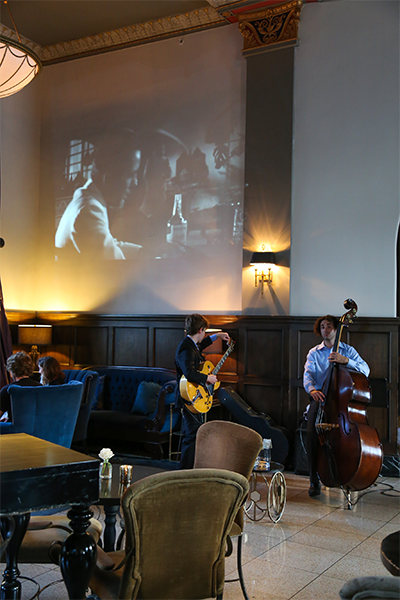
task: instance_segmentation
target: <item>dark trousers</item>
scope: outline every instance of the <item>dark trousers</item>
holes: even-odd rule
[[[189,469],[193,468],[194,461],[196,437],[198,429],[204,421],[204,415],[201,413],[191,413],[185,406],[182,410],[182,425],[181,429],[182,435],[180,469]]]
[[[316,420],[319,404],[316,400],[310,399],[310,406],[307,415],[307,453],[309,468],[310,483],[317,484],[319,480],[317,472],[317,455],[319,440],[315,427]]]

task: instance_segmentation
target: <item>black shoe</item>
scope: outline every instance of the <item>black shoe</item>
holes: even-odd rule
[[[319,483],[313,484],[315,483],[311,483],[309,488],[308,493],[310,497],[314,497],[320,495],[321,491],[321,488]]]

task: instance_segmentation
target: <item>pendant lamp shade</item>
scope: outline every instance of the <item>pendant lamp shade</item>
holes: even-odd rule
[[[42,66],[39,58],[34,51],[27,47],[23,44],[15,41],[3,35],[0,35],[0,98],[9,96],[21,90],[40,73]]]

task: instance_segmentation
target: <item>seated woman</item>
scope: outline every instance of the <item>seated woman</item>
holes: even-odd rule
[[[3,387],[0,392],[0,420],[3,421],[12,420],[11,406],[11,399],[8,391],[9,385],[30,386],[38,386],[41,384],[30,377],[34,370],[34,366],[29,355],[23,351],[19,351],[8,358],[6,362],[6,368],[12,378],[12,383]]]
[[[39,370],[41,377],[40,382],[41,380],[42,385],[61,385],[64,383],[65,375],[62,371],[60,364],[57,359],[51,356],[47,356],[39,359],[38,364]]]

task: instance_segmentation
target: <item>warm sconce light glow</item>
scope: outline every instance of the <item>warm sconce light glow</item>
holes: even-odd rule
[[[18,344],[24,344],[31,345],[31,350],[29,354],[35,367],[37,366],[37,362],[40,355],[38,350],[38,346],[51,344],[52,340],[52,325],[35,325],[18,325]]]
[[[276,264],[275,256],[273,252],[265,252],[264,250],[265,246],[263,245],[263,252],[253,252],[250,262],[250,265],[257,265],[260,270],[261,268],[261,274],[255,268],[255,287],[257,287],[259,281],[261,284],[261,296],[263,297],[264,284],[271,285],[273,280],[272,265]],[[263,273],[265,269],[267,272]]]

